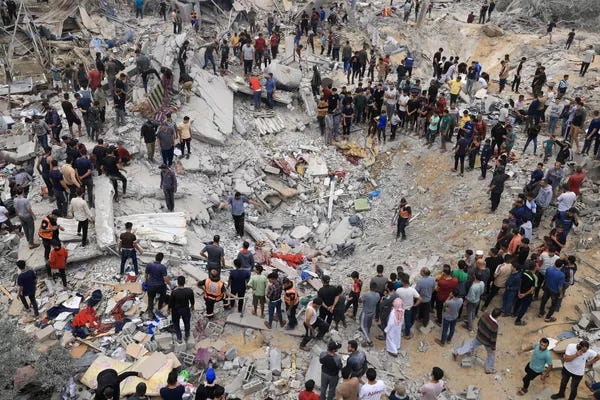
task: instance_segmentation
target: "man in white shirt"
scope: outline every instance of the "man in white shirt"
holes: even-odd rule
[[[557,216],[561,213],[565,213],[576,204],[577,196],[573,191],[570,190],[569,186],[566,182],[563,186],[564,192],[558,196],[557,201]]]
[[[391,118],[395,111],[396,107],[398,93],[395,87],[396,86],[390,85],[388,89],[385,93],[384,95],[386,104],[386,109],[387,115]]]
[[[591,367],[594,363],[600,359],[600,355],[596,352],[589,349],[589,343],[586,341],[582,341],[578,344],[571,344],[567,345],[563,358],[563,363],[562,374],[559,392],[551,396],[551,399],[557,399],[564,398],[567,384],[571,378],[571,390],[568,400],[575,400],[577,397],[577,392],[578,386],[585,372],[586,367]]]
[[[404,318],[404,337],[408,339],[412,338],[411,328],[414,322],[414,315],[413,310],[417,310],[419,305],[421,304],[421,297],[417,290],[413,287],[409,286],[409,275],[402,273],[400,279],[402,283],[402,287],[396,289],[396,294],[403,300]]]
[[[401,120],[402,121],[400,126],[403,128],[405,125],[407,113],[407,104],[410,99],[408,95],[408,93],[403,91],[398,97],[397,105],[399,116]]]
[[[252,71],[253,62],[255,57],[255,50],[253,45],[249,42],[242,47],[242,56],[244,67],[244,74],[247,75],[251,73]]]
[[[74,219],[78,221],[77,235],[82,235],[82,247],[86,246],[88,242],[87,240],[89,220],[94,221],[94,218],[89,208],[87,203],[83,197],[84,192],[83,188],[77,188],[76,192],[77,196],[71,200],[69,210],[69,214],[73,216]]]
[[[368,382],[361,386],[359,393],[359,400],[379,400],[385,394],[386,390],[385,383],[381,380],[376,380],[377,376],[374,368],[368,368],[365,375],[366,375]]]
[[[582,59],[582,63],[579,75],[582,77],[584,76],[588,69],[590,64],[594,61],[595,57],[595,51],[592,45],[589,45],[587,49],[584,51]]]

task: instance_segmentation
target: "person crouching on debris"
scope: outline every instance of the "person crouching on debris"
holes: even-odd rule
[[[205,316],[208,318],[214,318],[214,305],[227,297],[227,290],[223,281],[221,280],[219,272],[216,268],[209,271],[209,278],[199,282],[198,287],[204,290],[204,297],[206,308],[206,312]],[[224,309],[229,309],[228,302],[225,302]]]
[[[305,330],[305,334],[300,344],[300,349],[307,351],[311,350],[306,346],[313,337],[318,339],[323,337],[328,330],[328,326],[326,322],[318,316],[319,314],[319,310],[323,304],[323,300],[319,298],[316,298],[308,303],[306,308],[304,326]],[[317,330],[317,334],[315,336],[315,330]]]
[[[97,376],[97,388],[94,400],[120,400],[120,383],[127,378],[135,376],[142,378],[143,377],[141,372],[130,371],[119,374],[113,369],[107,369],[100,372]]]
[[[93,306],[88,303],[85,308],[84,308],[76,314],[71,324],[73,336],[81,338],[85,338],[93,333],[94,330],[98,329],[100,325],[99,318]]]
[[[61,246],[61,242],[58,240],[53,240],[52,245],[53,248],[50,253],[47,268],[46,268],[48,276],[53,279],[55,279],[54,275],[51,270],[57,270],[61,278],[64,289],[67,289],[66,271],[66,267],[68,255],[68,251],[63,247]]]

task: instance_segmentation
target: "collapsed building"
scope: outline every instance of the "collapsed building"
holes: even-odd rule
[[[446,173],[448,161],[407,137],[386,149],[362,134],[362,127],[355,126],[352,141],[325,146],[315,123],[316,105],[309,86],[313,64],[338,86],[345,84],[340,64],[310,51],[300,65],[293,60],[293,24],[304,10],[319,7],[321,2],[255,1],[172,3],[185,19],[196,5],[201,21],[198,35],[187,25],[180,35],[171,34],[170,23],[157,20],[158,2],[144,3],[145,19],[134,19],[129,4],[106,2],[82,4],[67,0],[19,6],[15,28],[5,28],[3,37],[6,56],[0,108],[8,131],[0,137],[5,177],[20,167],[32,168],[37,148],[29,139],[28,120],[46,100],[59,108],[60,102],[48,79],[48,68],[69,63],[91,63],[97,51],[125,61],[125,70],[131,81],[126,125],[107,124],[103,137],[109,143],[122,142],[136,160],[127,169],[129,190],[119,203],[113,202],[113,189],[107,177],[95,177],[95,221],[90,246],[80,247],[74,220],[60,218],[61,238],[70,252],[69,280],[74,282],[72,290],[59,292],[51,279],[41,279],[45,263],[41,247],[31,251],[14,233],[2,237],[2,276],[0,307],[21,329],[35,338],[36,351],[44,352],[54,345],[64,347],[73,358],[74,381],[67,385],[66,398],[90,398],[98,371],[107,368],[140,370],[151,394],[155,396],[173,367],[188,370],[190,390],[202,380],[205,369],[214,365],[229,394],[243,398],[275,396],[294,398],[307,378],[320,382],[319,354],[327,345],[318,341],[308,354],[296,349],[302,331],[266,330],[260,317],[217,311],[218,319],[209,322],[196,313],[192,340],[182,344],[175,342],[166,316],[155,321],[145,318],[146,296],[140,282],[118,282],[117,238],[126,222],[132,222],[143,252],[141,263],[151,262],[158,251],[165,253],[170,276],[186,275],[190,287],[207,277],[199,252],[214,234],[220,234],[227,260],[233,259],[241,244],[232,229],[229,212],[217,209],[226,196],[239,192],[256,200],[261,206],[246,209],[246,233],[252,240],[257,257],[270,270],[275,268],[299,285],[304,306],[320,287],[319,276],[326,272],[346,286],[348,273],[356,268],[368,279],[376,262],[394,270],[401,265],[415,278],[422,267],[436,268],[468,247],[487,248],[499,221],[480,212],[486,194],[473,194],[472,183],[456,182]],[[280,86],[275,96],[276,110],[254,111],[249,100],[249,88],[234,58],[230,73],[218,77],[203,69],[202,50],[213,38],[244,28],[249,9],[254,6],[263,21],[268,12],[275,12],[285,35],[283,55],[269,66]],[[418,70],[428,77],[429,55],[439,44],[423,37],[438,29],[461,29],[473,56],[483,48],[493,49],[481,55],[491,60],[508,49],[498,43],[503,28],[459,26],[448,4],[440,3],[440,16],[413,37],[397,32],[396,25],[377,19],[379,4],[358,3],[357,20],[369,29],[347,28],[354,47],[366,44],[399,58],[409,49],[418,54]],[[173,213],[163,213],[158,164],[147,161],[138,130],[146,118],[161,118],[170,111],[177,121],[189,115],[195,126],[191,157],[178,159],[174,167],[180,182]],[[154,68],[171,67],[178,82],[177,53],[187,39],[194,54],[189,57],[189,74],[194,80],[190,102],[180,94],[165,103],[159,82],[151,77],[148,96],[143,90],[134,63],[136,48],[150,57]],[[394,360],[379,348],[369,350],[368,359],[391,388],[396,381],[404,381],[413,396],[431,368],[415,368],[419,358],[436,358],[425,336]],[[588,163],[590,172],[579,207],[586,221],[572,246],[592,265],[597,255],[600,198],[596,164]],[[14,262],[23,258],[29,267],[40,270],[38,296],[42,313],[52,310],[51,316],[36,324],[24,311],[16,295]],[[96,288],[104,294],[97,310],[103,322],[114,325],[110,330],[86,339],[75,339],[67,327],[74,313]],[[401,196],[410,197],[416,211],[409,244],[397,245],[387,227]],[[508,167],[511,196],[520,192],[536,159],[525,157]],[[494,121],[503,102],[498,96],[484,96],[465,107]],[[41,194],[42,181],[36,177],[30,196],[37,216],[47,215],[54,207]],[[447,398],[479,398],[479,388],[461,382],[454,385]],[[593,330],[595,308],[588,304],[574,331],[582,338],[581,328]],[[330,332],[325,340],[343,341],[361,336],[350,320],[347,329]],[[533,45],[528,50],[556,66],[556,75],[566,61]],[[573,90],[597,102],[598,78]],[[52,156],[62,161],[67,157],[63,147],[55,144]],[[126,381],[121,394],[133,393],[138,378]],[[476,356],[462,362],[465,369],[483,362]],[[520,44],[515,40],[509,48],[515,51]],[[419,333],[430,336],[432,327]],[[500,372],[497,381],[511,374]]]

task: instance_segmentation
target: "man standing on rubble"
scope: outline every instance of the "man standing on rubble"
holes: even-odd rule
[[[39,115],[34,115],[32,118],[31,129],[33,136],[37,139],[37,143],[39,144],[42,149],[48,146],[48,134],[51,132],[49,127],[46,122],[41,120]]]
[[[407,202],[405,198],[403,197],[400,202],[400,205],[398,211],[397,225],[396,240],[401,236],[401,240],[406,240],[406,234],[405,229],[408,225],[410,221],[412,215],[412,211],[410,206]]]
[[[225,268],[224,250],[220,245],[220,235],[214,235],[212,243],[207,243],[200,253],[201,257],[207,260],[207,270],[216,269],[220,275],[220,273],[222,268]]]
[[[185,341],[188,341],[190,334],[190,328],[191,312],[194,308],[195,301],[194,300],[195,295],[192,289],[185,287],[185,277],[180,275],[177,279],[177,288],[172,290],[169,300],[169,308],[172,317],[172,321],[178,342],[181,343],[182,339],[182,334],[179,321],[182,319],[184,323],[185,337]]]
[[[157,132],[157,127],[154,121],[149,119],[141,126],[141,135],[143,139],[146,146],[147,152],[148,161],[152,162],[154,161],[155,145],[157,139],[156,130]]]
[[[167,272],[167,268],[162,262],[164,258],[164,254],[160,252],[155,255],[155,261],[148,263],[145,270],[144,279],[147,285],[148,301],[147,313],[152,318],[154,318],[154,300],[158,294],[158,311],[161,310],[166,302],[166,295],[167,287],[171,287],[171,282]],[[181,334],[178,335],[178,340],[181,340]]]
[[[124,268],[127,261],[131,257],[135,274],[137,275],[139,274],[138,270],[137,251],[142,255],[143,251],[137,242],[137,238],[135,234],[132,233],[132,229],[133,225],[131,222],[126,222],[125,227],[125,232],[121,233],[118,244],[118,251],[121,255],[120,273],[121,277],[124,273]]]
[[[165,197],[167,210],[172,213],[174,209],[174,195],[177,191],[177,179],[175,173],[166,165],[164,164],[160,166],[161,175],[160,187],[163,191]]]
[[[174,153],[175,139],[175,131],[173,127],[169,127],[164,120],[157,135],[157,140],[160,146],[161,154],[163,160],[163,164],[169,167],[172,166]]]
[[[246,204],[250,204],[254,205],[258,207],[259,203],[244,196],[240,192],[236,192],[233,196],[229,196],[226,201],[219,204],[219,210],[227,206],[231,207],[231,212],[234,222],[235,229],[237,234],[240,238],[243,237],[244,231],[244,224],[245,210]]]

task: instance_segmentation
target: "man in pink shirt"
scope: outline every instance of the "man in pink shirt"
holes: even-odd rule
[[[100,86],[101,82],[101,74],[99,70],[94,67],[88,72],[88,76],[89,86],[94,91]]]

